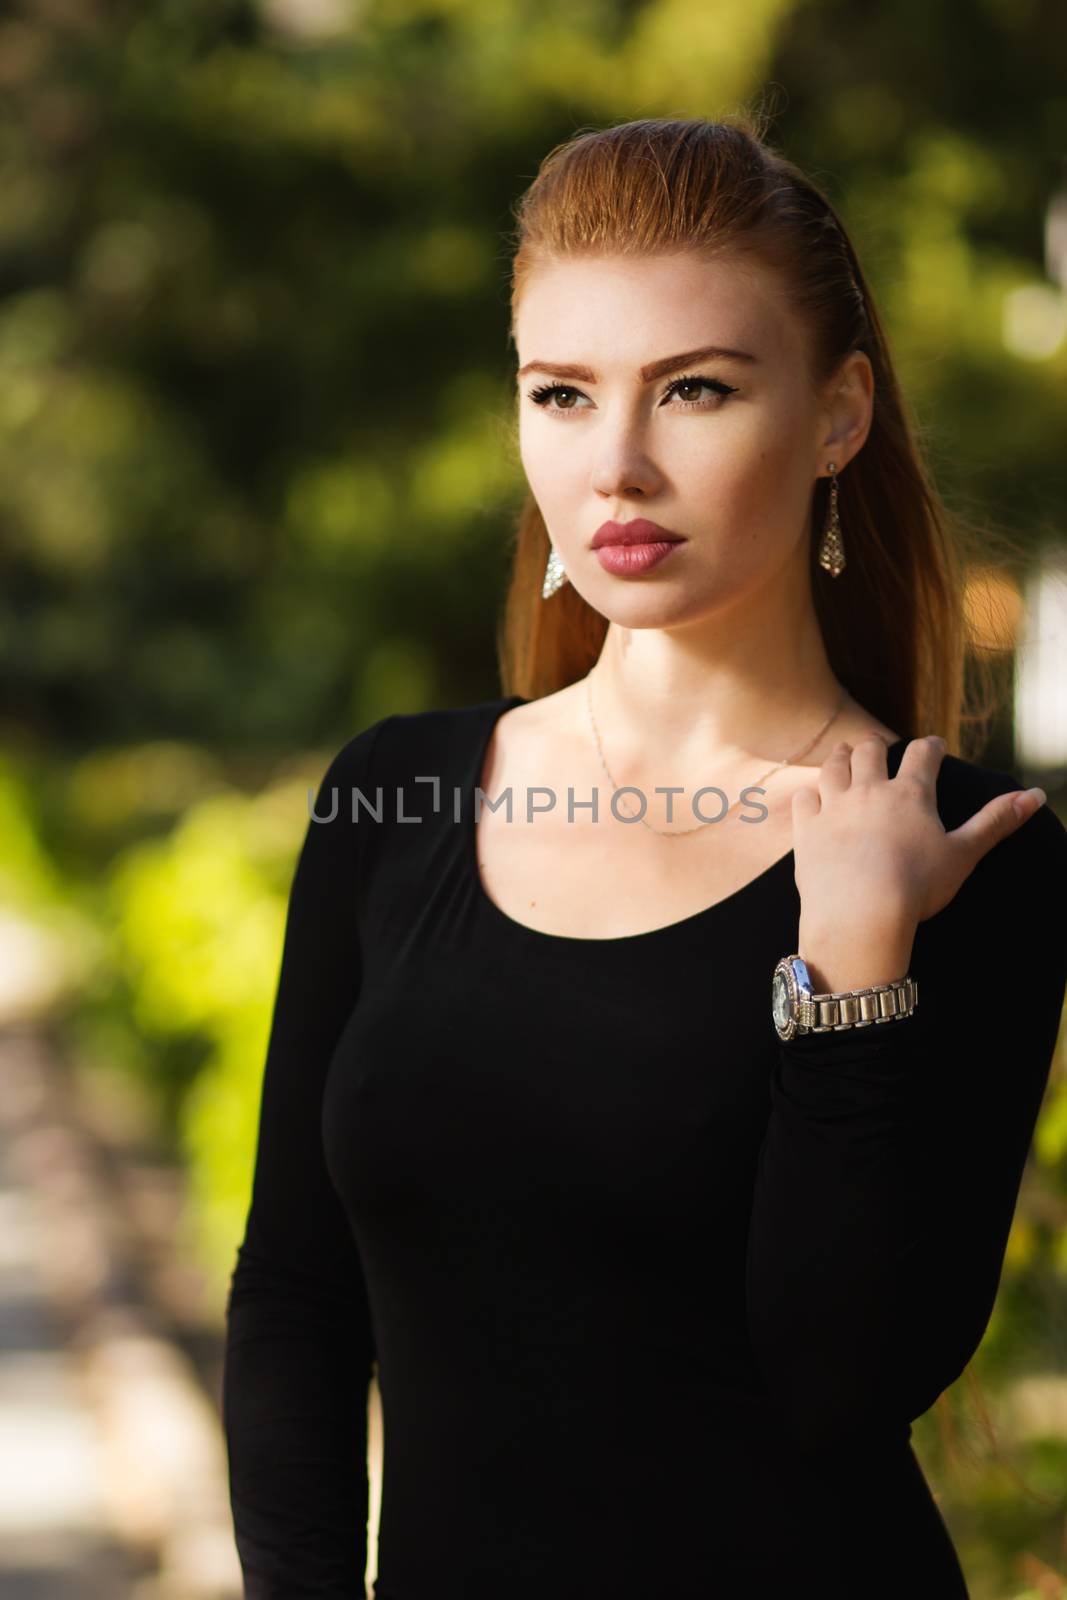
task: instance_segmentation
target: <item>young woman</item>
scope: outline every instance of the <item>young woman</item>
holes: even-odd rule
[[[910,1444],[910,1425],[965,1368],[990,1317],[1020,1179],[1057,1037],[1067,973],[1067,831],[1036,792],[960,753],[964,637],[960,570],[944,512],[923,472],[867,283],[827,198],[744,123],[664,120],[586,132],[551,154],[522,203],[513,277],[519,443],[528,485],[502,633],[505,696],[467,707],[387,716],[345,743],[324,775],[293,883],[264,1082],[254,1191],[230,1291],[224,1401],[236,1537],[249,1597],[351,1600],[363,1592],[367,1512],[365,1399],[376,1361],[386,1431],[376,1600],[708,1600],[712,1597],[967,1595],[958,1559]]]

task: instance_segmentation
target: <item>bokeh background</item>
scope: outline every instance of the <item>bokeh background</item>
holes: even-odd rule
[[[1050,804],[1067,816],[1067,11],[1059,0],[746,0],[156,0],[44,0],[5,8],[0,27],[0,1488],[0,1595],[6,1600],[222,1600],[241,1592],[228,1521],[219,1412],[223,1302],[249,1196],[259,1090],[288,889],[313,785],[340,744],[380,716],[498,694],[494,636],[523,481],[512,439],[506,233],[513,203],[550,147],[582,128],[649,115],[720,115],[755,104],[773,111],[772,141],[822,181],[845,217],[881,305],[938,483],[949,502],[988,527],[988,550],[969,577],[974,646],[997,671],[1005,695],[983,762],[1047,787]],[[959,1547],[975,1600],[1043,1600],[1067,1593],[1067,1064],[1062,1034],[993,1319],[971,1370],[916,1427],[916,1446]]]

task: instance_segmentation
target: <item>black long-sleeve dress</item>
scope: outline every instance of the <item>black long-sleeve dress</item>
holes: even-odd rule
[[[771,972],[797,944],[799,908],[792,851],[728,897],[685,919],[633,937],[589,939],[544,934],[514,921],[487,896],[476,867],[473,801],[494,723],[519,695],[461,708],[387,716],[344,744],[323,777],[295,873],[266,1063],[252,1199],[227,1301],[224,1414],[236,1539],[249,1600],[360,1600],[367,1539],[366,1394],[377,1360],[385,1436],[376,1600],[760,1600],[778,1595],[959,1597],[967,1592],[953,1547],[910,1445],[910,1425],[963,1370],[990,1318],[1021,1174],[1053,1055],[1067,978],[1067,831],[1047,805],[983,858],[948,906],[918,927],[911,965],[921,997],[912,1018],[780,1043],[771,1021]],[[936,783],[940,818],[952,829],[1018,779],[947,755]],[[889,748],[889,775],[898,771],[904,739]]]

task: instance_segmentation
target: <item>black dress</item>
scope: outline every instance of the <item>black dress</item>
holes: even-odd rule
[[[377,1600],[758,1600],[786,1595],[959,1597],[967,1593],[955,1552],[910,1444],[910,1425],[968,1363],[991,1313],[1022,1170],[1054,1051],[1067,975],[1067,831],[1047,805],[983,858],[948,907],[918,927],[911,965],[920,1001],[910,1019],[780,1043],[770,1018],[773,965],[796,947],[800,906],[790,851],[736,892],[690,917],[633,937],[590,939],[544,934],[516,922],[488,899],[476,866],[473,802],[493,724],[519,695],[462,708],[388,716],[348,741],[328,768],[295,870],[266,1064],[253,1195],[228,1297],[224,1409],[235,1533],[248,1595],[256,1600],[360,1600],[366,1552],[366,1395],[377,1360],[385,1431]],[[936,785],[940,818],[952,829],[1017,779],[947,755]],[[907,742],[889,748],[893,776]]]

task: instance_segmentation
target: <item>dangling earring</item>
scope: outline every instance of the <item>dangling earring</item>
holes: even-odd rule
[[[820,566],[836,578],[844,569],[846,564],[838,514],[838,484],[836,474],[835,463],[830,462],[827,467],[831,475],[831,482],[828,519],[823,534],[819,549],[818,560]]]
[[[561,560],[554,546],[550,546],[550,552],[546,566],[542,590],[542,599],[549,599],[568,579]]]

